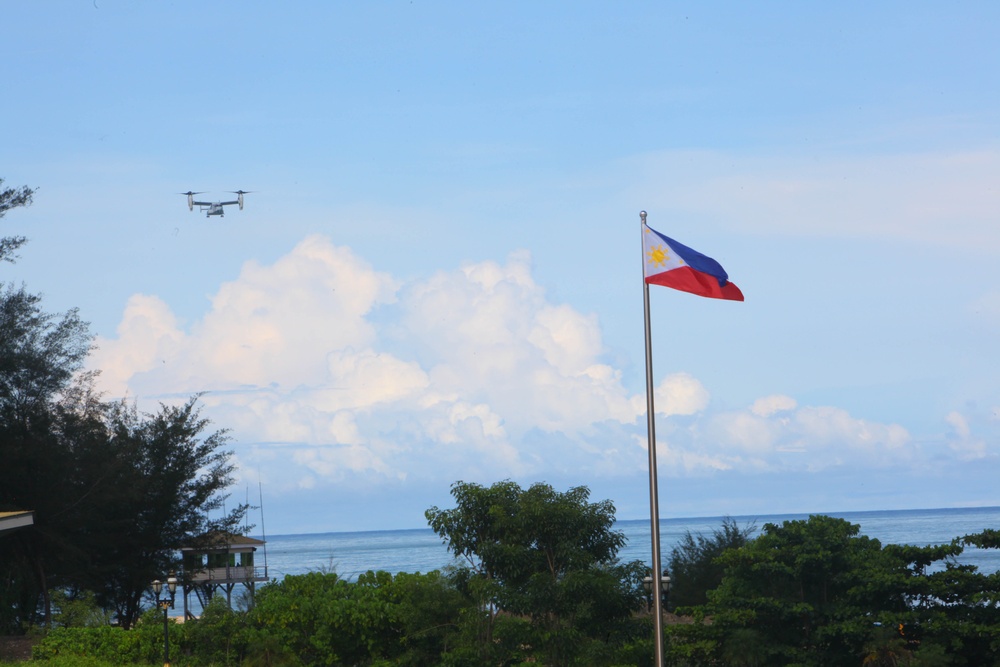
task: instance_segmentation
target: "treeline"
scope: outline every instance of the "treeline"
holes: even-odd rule
[[[233,611],[218,597],[200,615],[181,624],[168,623],[172,663],[195,665],[280,664],[378,666],[392,665],[472,667],[525,664],[606,666],[648,664],[652,656],[652,627],[641,579],[649,572],[641,562],[621,564],[616,555],[626,540],[614,527],[614,506],[608,501],[591,503],[585,486],[560,492],[543,483],[524,489],[507,480],[488,487],[458,482],[452,487],[456,508],[427,510],[428,521],[461,563],[444,572],[420,574],[368,572],[352,583],[329,571],[290,576],[263,586],[243,611]],[[86,656],[117,664],[154,662],[163,656],[154,628],[163,628],[164,615],[154,610],[130,633],[98,623],[93,628],[56,628],[35,648],[37,660]]]
[[[144,414],[125,401],[106,401],[93,390],[94,374],[81,371],[94,342],[76,309],[59,315],[43,311],[40,295],[30,293],[25,286],[5,281],[0,284],[0,511],[33,510],[34,526],[0,535],[0,635],[20,634],[33,627],[52,625],[52,590],[64,604],[90,599],[122,628],[131,626],[141,614],[151,581],[176,568],[175,551],[184,540],[214,529],[235,531],[247,508],[239,504],[228,513],[221,511],[233,470],[225,431],[212,431],[209,422],[201,417],[194,397],[181,405],[163,406],[154,414]],[[0,219],[11,209],[31,204],[33,191],[26,187],[5,189],[0,178]],[[0,262],[14,262],[24,236],[0,237]]]
[[[705,585],[684,591],[691,605],[677,610],[692,617],[693,623],[669,628],[669,652],[675,665],[729,665],[752,666],[791,665],[834,667],[864,665],[887,666],[1000,666],[1000,573],[980,573],[975,566],[959,564],[956,559],[968,544],[983,548],[1000,548],[1000,531],[988,530],[934,546],[882,545],[879,540],[860,535],[860,527],[842,519],[819,515],[803,520],[765,525],[759,536],[749,539],[731,523],[710,538],[692,539],[690,535],[671,560],[678,581],[701,580]]]
[[[649,572],[641,562],[621,563],[616,559],[624,536],[613,529],[614,507],[607,501],[590,503],[584,486],[561,493],[542,483],[525,490],[508,481],[485,487],[460,482],[452,487],[456,508],[427,510],[428,521],[460,561],[452,570],[422,574],[368,572],[353,583],[321,571],[287,578],[261,587],[253,607],[232,612],[220,598],[211,603],[200,618],[169,626],[172,662],[183,665],[288,664],[341,666],[438,665],[451,667],[534,665],[597,667],[653,664],[653,624],[641,580]],[[845,667],[862,665],[923,667],[950,666],[986,667],[1000,664],[1000,576],[955,561],[966,545],[1000,549],[1000,531],[988,530],[937,546],[882,545],[845,520],[819,515],[803,520],[764,525],[759,535],[728,520],[711,536],[687,534],[669,559],[673,587],[665,636],[666,664],[679,667],[758,666]],[[36,651],[36,658],[97,657],[114,664],[153,663],[161,657],[163,616],[154,610],[131,633],[108,627],[52,630]]]
[[[652,652],[652,628],[648,618],[634,622],[634,641],[608,633],[596,638],[577,634],[573,657],[547,658],[545,648],[531,642],[546,639],[533,630],[531,619],[502,613],[494,623],[493,642],[486,645],[480,631],[488,612],[478,608],[453,575],[434,572],[423,574],[369,572],[350,583],[331,573],[315,572],[290,576],[260,589],[255,606],[248,611],[232,611],[221,597],[209,604],[198,619],[169,624],[170,657],[172,665],[361,665],[380,667],[391,665],[418,667],[436,665],[479,667],[486,665],[649,665]],[[152,610],[130,632],[107,626],[84,628],[56,628],[34,650],[35,660],[96,659],[111,665],[158,664],[163,660],[163,615]]]

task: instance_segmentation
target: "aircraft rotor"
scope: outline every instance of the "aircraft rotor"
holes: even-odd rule
[[[202,192],[194,192],[190,191],[183,193],[177,193],[182,195],[186,195],[188,200],[189,211],[193,211],[193,196],[198,194],[202,194]]]
[[[244,201],[242,197],[246,194],[252,193],[254,191],[248,191],[238,190],[236,191],[229,191],[232,193],[238,195],[238,200],[239,210],[243,210]]]

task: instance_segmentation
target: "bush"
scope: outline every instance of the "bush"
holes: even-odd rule
[[[204,608],[200,618],[188,620],[184,625],[184,639],[182,649],[190,662],[196,665],[239,665],[247,652],[250,638],[248,630],[246,613],[232,611],[223,597],[214,597]]]
[[[115,665],[148,664],[162,663],[164,644],[162,610],[152,609],[143,614],[138,624],[131,630],[110,626],[86,627],[58,627],[51,630],[33,649],[33,660],[49,661],[68,659],[90,659]],[[168,624],[172,655],[176,651],[179,656],[183,635],[183,626],[172,622]]]
[[[102,626],[100,627],[58,627],[51,630],[33,649],[32,656],[35,661],[47,661],[66,660],[72,658],[93,660],[118,665],[128,664],[136,661],[137,656],[133,654],[129,633],[118,627]]]

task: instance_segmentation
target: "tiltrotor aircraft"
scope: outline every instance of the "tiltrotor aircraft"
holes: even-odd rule
[[[244,195],[250,192],[240,190],[231,192],[238,195],[237,200],[229,201],[208,202],[195,200],[193,196],[204,193],[189,191],[181,194],[187,196],[188,209],[192,211],[194,206],[199,206],[199,211],[206,212],[206,217],[217,215],[224,218],[224,207],[228,205],[238,205],[241,211],[244,205]]]

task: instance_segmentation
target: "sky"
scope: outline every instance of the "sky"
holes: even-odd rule
[[[11,1],[4,4],[1,176],[7,185],[37,187],[33,206],[7,213],[0,234],[28,236],[17,263],[0,265],[0,281],[40,293],[49,313],[77,308],[96,339],[88,364],[108,400],[125,397],[149,413],[196,396],[213,429],[227,429],[236,470],[231,499],[264,507],[252,520],[270,534],[423,528],[428,507],[452,507],[452,483],[546,482],[560,490],[585,485],[593,500],[612,499],[619,519],[649,518],[640,210],[651,227],[718,260],[747,297],[744,303],[707,299],[657,286],[649,291],[661,517],[689,517],[1000,505],[1000,85],[1000,4],[992,2],[760,3],[628,2],[127,2],[116,0]],[[187,208],[184,191],[215,202],[240,189],[253,192],[219,219]]]

